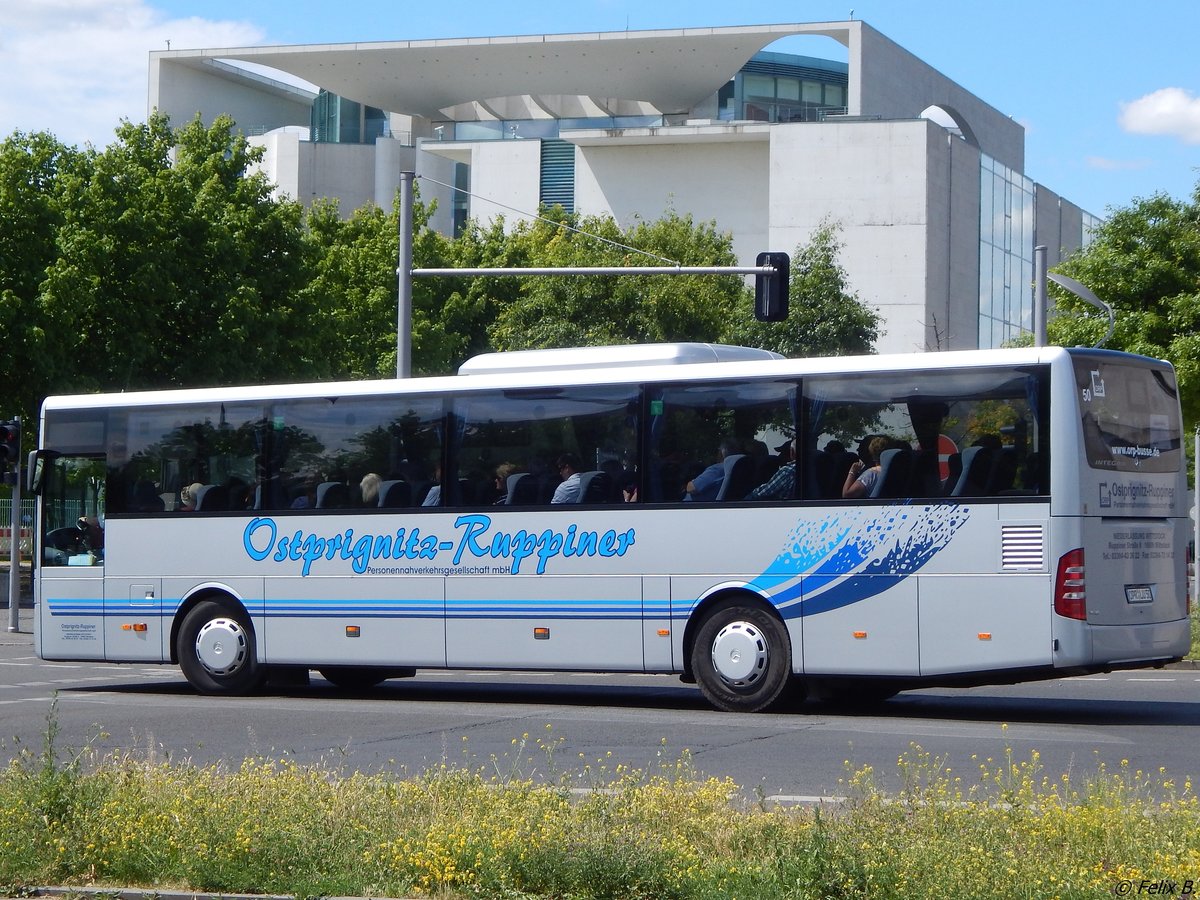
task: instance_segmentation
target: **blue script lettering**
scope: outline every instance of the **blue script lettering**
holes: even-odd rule
[[[544,574],[550,561],[556,557],[621,557],[635,544],[635,530],[580,531],[574,523],[565,532],[548,529],[538,532],[521,529],[514,532],[492,531],[492,517],[485,514],[469,514],[458,517],[454,526],[460,533],[457,544],[442,541],[435,535],[423,535],[418,528],[398,528],[394,534],[356,535],[351,527],[328,538],[298,529],[282,536],[274,519],[262,516],[251,519],[244,530],[243,543],[247,556],[254,561],[301,562],[301,576],[307,576],[320,559],[349,561],[353,572],[364,575],[373,561],[381,559],[436,560],[440,550],[454,548],[452,565],[460,565],[464,557],[479,559],[486,558],[511,560],[511,572],[518,575],[525,560],[534,560],[536,574]]]
[[[244,545],[247,555],[252,559],[259,561],[266,559],[270,554],[276,538],[277,532],[276,526],[273,520],[268,518],[253,518],[247,526],[244,533]],[[269,536],[265,548],[259,549],[254,542],[255,533],[266,527],[269,531]]]
[[[602,533],[579,531],[576,525],[570,525],[565,533],[546,529],[539,534],[522,530],[512,533],[498,531],[488,536],[492,523],[491,516],[484,514],[469,514],[458,517],[454,525],[462,532],[452,561],[457,566],[466,554],[474,557],[508,558],[512,559],[512,574],[519,574],[520,566],[525,559],[537,556],[536,574],[544,574],[548,561],[557,556],[623,556],[635,542],[635,530],[631,528],[621,533],[611,529]]]

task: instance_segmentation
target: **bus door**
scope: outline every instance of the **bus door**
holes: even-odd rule
[[[104,616],[104,542],[103,538],[105,466],[102,455],[68,455],[42,451],[38,455],[33,477],[35,490],[39,494],[38,514],[39,556],[36,560],[35,593],[38,655],[45,659],[106,659]]]
[[[169,621],[165,627],[162,615],[162,578],[148,576],[144,567],[132,577],[128,573],[131,561],[157,561],[163,559],[146,551],[154,545],[153,528],[159,520],[136,520],[124,519],[123,528],[109,536],[107,547],[110,561],[105,572],[104,607],[105,655],[111,661],[129,662],[134,661],[161,662],[169,658]],[[122,565],[114,565],[119,559]]]

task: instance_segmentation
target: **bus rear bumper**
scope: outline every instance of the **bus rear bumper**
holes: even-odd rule
[[[1137,664],[1157,660],[1171,661],[1179,659],[1189,652],[1191,644],[1190,623],[1186,617],[1174,621],[1136,625],[1104,626],[1091,626],[1093,665],[1108,665]]]

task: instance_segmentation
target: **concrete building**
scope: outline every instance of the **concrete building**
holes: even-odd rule
[[[513,222],[547,202],[586,214],[610,214],[622,224],[659,217],[671,208],[730,231],[741,263],[750,265],[760,250],[794,251],[823,220],[839,225],[851,288],[884,315],[883,352],[991,347],[1032,328],[1032,248],[1046,244],[1051,265],[1082,244],[1096,219],[1024,175],[1024,128],[861,21],[787,25],[325,45],[160,51],[151,53],[149,104],[179,122],[226,113],[267,149],[263,166],[284,194],[303,201],[335,196],[346,212],[369,201],[390,209],[402,170],[416,171],[422,196],[440,201],[434,227],[451,234],[469,216],[485,222],[498,214]],[[843,45],[846,63],[764,49],[792,34],[824,37]]]

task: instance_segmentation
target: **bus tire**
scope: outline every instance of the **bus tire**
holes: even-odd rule
[[[792,680],[790,639],[783,623],[768,611],[758,606],[733,603],[719,607],[708,614],[700,625],[691,649],[691,667],[703,695],[717,709],[734,712],[764,712],[781,699]]]
[[[189,683],[201,694],[241,695],[251,692],[262,683],[266,671],[258,664],[253,630],[243,611],[234,612],[220,603],[210,600],[199,603],[187,613],[178,632],[176,648],[180,667]]]

